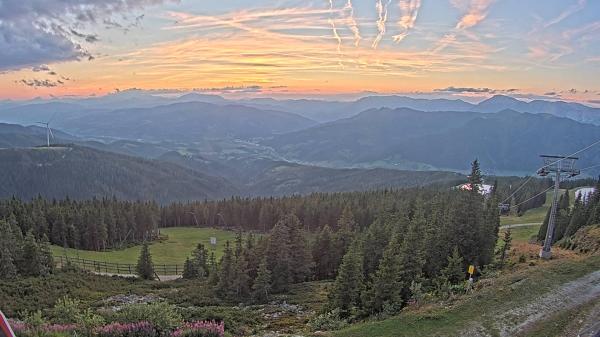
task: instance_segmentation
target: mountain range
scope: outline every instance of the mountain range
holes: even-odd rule
[[[500,175],[531,174],[541,165],[539,154],[569,154],[599,140],[600,126],[593,125],[599,110],[574,103],[539,101],[523,102],[507,96],[495,96],[478,104],[446,99],[420,99],[398,96],[370,96],[352,102],[307,100],[275,100],[270,98],[229,100],[219,96],[193,93],[177,97],[149,95],[142,91],[129,91],[113,95],[85,99],[39,100],[27,102],[0,102],[0,120],[26,125],[49,120],[55,136],[52,144],[72,144],[57,152],[35,147],[46,144],[46,131],[43,127],[0,124],[0,147],[3,151],[4,170],[12,173],[6,176],[4,195],[11,195],[19,185],[32,186],[24,196],[29,196],[44,181],[24,175],[34,175],[39,168],[48,168],[47,177],[62,183],[47,190],[43,186],[39,189],[50,196],[79,195],[67,177],[85,182],[85,196],[114,194],[126,198],[145,198],[152,195],[163,201],[226,197],[231,195],[260,196],[373,189],[377,188],[419,186],[434,183],[447,183],[463,179],[459,173],[467,171],[472,160],[478,157],[486,174]],[[579,168],[595,165],[600,161],[598,146],[580,154]],[[105,176],[118,175],[148,187],[137,190],[130,184],[115,185],[116,180],[104,181]],[[65,170],[64,177],[50,169],[58,168]],[[73,169],[93,173],[86,177]],[[49,157],[53,152],[69,155]],[[60,158],[71,165],[60,166]],[[599,171],[589,170],[585,174],[592,175]]]
[[[507,110],[496,113],[485,114],[473,112],[426,112],[404,108],[394,109],[382,108],[365,111],[353,117],[323,124],[312,128],[277,136],[265,141],[265,145],[273,148],[285,158],[292,161],[332,167],[370,167],[374,166],[419,169],[466,170],[469,162],[478,157],[484,167],[497,173],[528,173],[540,166],[539,154],[570,154],[600,139],[600,127],[546,114],[530,114]],[[597,164],[600,160],[600,146],[588,150],[579,162],[583,166]]]

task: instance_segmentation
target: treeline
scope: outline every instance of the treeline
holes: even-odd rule
[[[442,191],[418,190],[402,194],[398,207],[389,209],[379,214],[369,226],[361,227],[356,220],[351,207],[345,207],[331,227],[324,225],[310,241],[304,223],[294,214],[283,215],[266,236],[257,237],[250,235],[244,241],[240,232],[235,243],[227,245],[223,256],[217,264],[209,257],[205,248],[200,244],[185,265],[185,278],[205,279],[219,296],[230,301],[253,300],[257,302],[267,301],[271,293],[286,292],[291,284],[310,280],[335,279],[329,298],[329,308],[341,310],[345,315],[366,315],[400,310],[419,290],[446,288],[464,281],[468,263],[483,267],[493,262],[499,226],[499,219],[496,194],[485,199],[476,189],[472,191],[446,190]],[[475,161],[470,179],[474,185],[481,181],[478,165]]]
[[[54,270],[54,263],[48,239],[44,234],[38,241],[31,230],[24,236],[17,225],[0,219],[0,279],[9,279],[18,276],[31,276],[35,277],[48,275]]]
[[[13,229],[18,228],[22,234],[30,232],[38,240],[45,236],[54,244],[66,247],[89,250],[100,250],[112,248],[121,248],[129,244],[152,240],[158,233],[158,222],[160,218],[160,208],[155,202],[139,202],[119,201],[115,199],[95,199],[84,201],[78,201],[67,199],[59,201],[51,201],[38,197],[27,203],[16,198],[0,201],[0,218],[8,222]]]
[[[548,178],[542,179],[537,178],[531,179],[528,177],[523,178],[511,177],[495,177],[497,184],[497,194],[500,201],[510,205],[510,210],[518,215],[522,215],[527,210],[540,207],[546,203],[546,193],[540,193],[543,191],[553,185],[552,179]]]
[[[305,196],[292,196],[276,198],[245,198],[237,197],[216,201],[200,201],[185,203],[177,203],[161,206],[154,202],[139,202],[121,201],[114,198],[95,199],[83,201],[70,200],[48,200],[38,197],[27,203],[15,198],[0,201],[0,219],[19,225],[23,234],[31,230],[38,240],[45,234],[52,244],[73,248],[91,250],[118,249],[128,245],[141,243],[156,238],[158,227],[191,226],[228,228],[234,230],[269,232],[282,217],[293,213],[303,225],[303,229],[308,232],[317,232],[326,226],[335,232],[339,227],[338,222],[345,209],[351,209],[357,228],[364,229],[374,222],[378,214],[409,208],[414,201],[409,195],[441,190],[435,187],[404,189],[387,189],[374,191],[337,193],[316,193]],[[533,179],[509,200],[513,206],[546,189],[551,182],[544,179]],[[487,180],[498,179],[495,189],[496,200],[502,201],[523,183],[523,178],[491,178]],[[518,208],[519,214],[531,207],[538,207],[544,204],[546,195],[542,194]]]
[[[595,191],[583,199],[581,194],[577,195],[573,205],[571,208],[571,197],[568,189],[561,195],[559,199],[555,222],[555,228],[553,238],[553,243],[557,242],[562,240],[565,247],[569,247],[569,239],[581,228],[589,225],[600,224],[600,178],[595,184]],[[549,208],[545,219],[538,233],[538,241],[545,240],[551,211]]]

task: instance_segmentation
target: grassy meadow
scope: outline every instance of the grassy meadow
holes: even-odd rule
[[[161,235],[167,235],[167,239],[153,242],[150,246],[153,262],[156,264],[177,264],[182,265],[186,259],[196,247],[198,243],[203,243],[209,250],[209,252],[214,252],[217,259],[221,258],[227,240],[233,244],[235,238],[236,232],[210,228],[175,227],[177,228],[164,228],[160,230]],[[133,264],[137,263],[141,247],[139,245],[120,250],[111,250],[104,252],[70,249],[72,248],[65,249],[59,246],[52,246],[53,256],[67,256],[114,263]],[[210,237],[217,237],[217,243],[214,247],[210,244]]]

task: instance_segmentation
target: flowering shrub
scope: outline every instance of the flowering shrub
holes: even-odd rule
[[[75,335],[75,332],[79,330],[79,326],[75,324],[44,324],[40,326],[35,327],[28,324],[24,322],[19,321],[9,320],[9,324],[10,324],[13,331],[17,337],[28,337],[33,336],[38,337],[71,336]]]
[[[172,332],[171,337],[224,337],[224,322],[206,321],[198,321],[196,322],[187,323]]]
[[[96,332],[99,337],[157,337],[157,332],[153,325],[145,321],[140,322],[132,323],[113,323],[96,329]]]

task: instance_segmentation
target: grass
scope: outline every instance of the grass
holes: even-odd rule
[[[209,252],[214,252],[217,259],[221,257],[223,253],[226,241],[234,242],[236,233],[232,231],[228,231],[210,228],[200,228],[181,227],[177,228],[167,228],[161,229],[161,235],[168,235],[168,239],[155,242],[150,245],[150,251],[152,255],[153,262],[157,264],[177,264],[181,265],[196,247],[198,243],[203,243],[209,250]],[[135,246],[120,250],[112,250],[104,252],[91,251],[72,249],[65,249],[59,246],[52,246],[52,251],[55,256],[67,256],[114,263],[133,264],[137,263],[138,258],[141,246]],[[217,245],[213,248],[210,243],[210,237],[217,237]]]
[[[458,336],[463,329],[467,328],[476,322],[480,322],[484,326],[492,326],[495,314],[509,309],[513,307],[525,305],[529,301],[545,293],[553,287],[571,281],[596,270],[600,269],[600,255],[580,260],[557,260],[541,263],[537,266],[531,267],[522,264],[517,271],[501,275],[486,287],[462,298],[453,303],[448,303],[444,305],[434,305],[420,309],[410,308],[398,316],[380,321],[374,321],[356,324],[348,328],[331,333],[336,337],[364,337],[441,336]]]
[[[528,210],[521,216],[512,215],[508,216],[501,216],[501,225],[523,224],[526,223],[542,223],[552,202],[553,195],[553,191],[548,191],[546,195],[546,202],[543,206],[536,208]]]
[[[519,227],[511,228],[511,235],[514,242],[528,242],[531,237],[535,235],[539,232],[540,225],[533,225],[535,226],[531,226]],[[505,230],[501,230],[500,238],[502,238]]]

